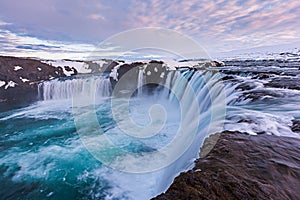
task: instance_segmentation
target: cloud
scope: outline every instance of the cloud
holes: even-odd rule
[[[51,46],[42,44],[34,45],[29,44],[25,44],[23,45],[18,45],[14,48],[20,49],[24,49],[37,50],[45,50],[54,49],[58,49],[61,47],[57,46]]]
[[[213,51],[219,50],[220,51],[237,49],[238,48],[247,48],[262,45],[268,45],[271,43],[286,43],[295,40],[300,40],[300,30],[294,28],[300,26],[299,15],[300,9],[300,2],[291,0],[285,1],[276,0],[272,1],[252,0],[247,1],[233,0],[202,1],[200,2],[195,0],[170,2],[154,0],[147,2],[136,0],[132,2],[134,9],[131,11],[133,16],[131,22],[134,27],[149,26],[160,26],[173,29],[192,36]]]
[[[25,0],[21,1],[11,0],[1,0],[0,5],[0,26],[1,30],[0,41],[7,51],[25,50],[30,51],[39,50],[73,52],[82,52],[86,51],[84,44],[96,44],[113,35],[132,28],[153,27],[161,27],[174,30],[190,36],[195,39],[210,52],[225,51],[268,45],[290,43],[294,41],[300,41],[300,18],[300,1],[290,0],[205,0],[201,1],[193,0],[176,0],[172,1],[149,0],[145,1],[139,0],[117,1],[91,0],[46,0],[42,1],[36,0]],[[60,44],[58,49],[49,47],[61,41],[64,45]],[[46,47],[40,47],[34,45],[46,45]],[[21,46],[26,48],[16,48]],[[81,47],[81,51],[76,48]]]
[[[34,37],[28,36],[19,35],[6,30],[2,30],[0,27],[0,55],[16,56],[23,57],[35,57],[47,59],[67,59],[65,58],[74,59],[86,59],[91,56],[104,57],[115,57],[121,55],[123,52],[116,47],[109,44],[99,46],[92,44],[85,43],[65,42],[58,41],[52,40],[45,40]]]
[[[105,19],[102,15],[96,14],[90,14],[92,15],[88,15],[87,18],[94,20],[105,20]]]
[[[119,6],[114,2],[103,3],[97,0],[63,0],[46,0],[42,1],[36,0],[25,0],[21,1],[9,0],[2,0],[0,3],[0,20],[14,24],[7,29],[16,33],[20,33],[40,38],[55,40],[89,42],[93,41],[96,43],[101,41],[106,38],[127,28],[124,25],[124,15],[127,13],[126,8],[126,2],[122,3],[119,3]]]
[[[0,20],[0,27],[3,26],[11,25],[11,23],[8,23]]]

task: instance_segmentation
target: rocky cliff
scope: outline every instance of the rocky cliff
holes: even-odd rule
[[[5,109],[34,101],[37,97],[37,84],[42,81],[49,80],[60,77],[64,77],[65,75],[63,72],[62,68],[52,66],[41,62],[42,61],[26,58],[21,58],[0,56],[0,109],[3,110]]]
[[[245,133],[224,131],[220,136],[216,145],[210,153],[204,157],[195,161],[195,167],[191,170],[180,174],[174,181],[168,190],[154,199],[159,200],[184,199],[188,200],[207,199],[266,199],[276,199],[280,200],[285,199],[298,199],[300,195],[299,186],[300,188],[300,139],[267,135],[251,136]]]

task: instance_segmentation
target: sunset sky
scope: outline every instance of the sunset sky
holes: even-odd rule
[[[209,0],[167,1],[149,0],[145,1],[137,0],[114,0],[110,1],[96,0],[0,0],[0,55],[30,56],[50,58],[57,56],[63,57],[80,58],[85,53],[93,50],[94,46],[112,35],[131,29],[147,27],[160,27],[177,31],[191,37],[202,45],[211,54],[221,52],[265,46],[285,44],[300,42],[300,1],[296,0]],[[117,50],[112,47],[107,47],[103,52]]]

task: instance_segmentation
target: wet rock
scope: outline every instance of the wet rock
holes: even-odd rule
[[[167,73],[167,68],[164,66],[162,61],[150,61],[146,66],[144,72],[145,70],[145,83],[147,84],[148,90],[152,91],[154,89],[158,86],[158,83],[163,83],[166,78],[168,71]]]
[[[295,83],[300,83],[300,78],[298,77],[278,77],[273,79],[269,82],[264,85],[268,87],[280,88],[291,89],[300,90],[300,85]]]
[[[296,132],[300,132],[300,120],[292,120],[293,124],[291,128],[292,130],[292,131]]]
[[[218,67],[224,66],[226,64],[224,62],[220,61],[213,61],[211,62],[213,66]]]
[[[162,61],[159,61],[153,60],[149,62],[134,62],[130,64],[125,64],[118,66],[117,73],[117,79],[116,81],[114,77],[110,77],[110,80],[114,89],[115,89],[117,85],[117,90],[113,92],[124,91],[133,91],[137,89],[138,81],[138,77],[139,73],[142,73],[143,77],[143,84],[148,93],[149,92],[150,92],[157,88],[159,84],[156,83],[162,83],[165,81],[168,72],[166,67],[164,66]]]
[[[237,121],[237,123],[250,123],[248,124],[253,123],[254,123],[254,121],[250,119],[239,119],[241,120]]]
[[[222,76],[222,80],[226,81],[227,80],[234,80],[236,78],[233,76],[227,75],[223,77]]]
[[[251,78],[254,79],[268,79],[274,76],[275,75],[270,74],[266,74],[262,73],[263,74],[259,74]]]
[[[264,135],[254,136],[250,136],[245,133],[224,131],[221,135],[216,145],[210,153],[202,159],[196,160],[195,167],[187,172],[181,173],[165,193],[158,196],[154,199],[166,200],[171,199],[261,199],[297,199],[300,195],[299,187],[300,185],[300,139]]]
[[[248,91],[244,92],[241,97],[244,99],[252,99],[253,101],[262,99],[267,98],[277,98],[284,97],[284,94],[276,92],[276,91],[260,89],[256,89],[258,90]]]
[[[122,91],[126,91],[131,92],[135,91],[137,88],[138,75],[140,68],[144,66],[144,63],[140,62],[133,62],[135,63],[128,64],[124,64],[120,66],[117,70],[117,75],[118,73],[117,80],[116,80],[112,77],[110,77],[110,81],[114,90],[114,95],[118,95],[118,94],[122,95]]]
[[[236,89],[240,89],[244,91],[253,89],[257,87],[257,84],[254,82],[243,82],[239,84]]]

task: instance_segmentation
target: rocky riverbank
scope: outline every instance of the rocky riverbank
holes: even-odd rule
[[[251,136],[246,133],[225,131],[221,133],[216,145],[209,154],[202,158],[195,161],[195,167],[191,170],[180,174],[166,192],[153,199],[159,200],[178,199],[274,199],[298,199],[300,195],[299,186],[300,188],[300,139],[285,137],[280,137],[267,135]]]

